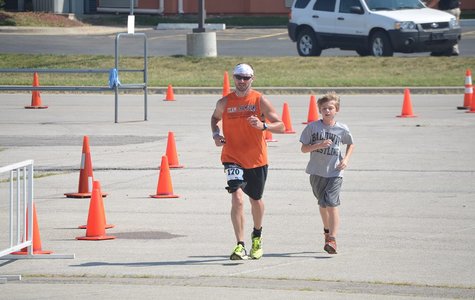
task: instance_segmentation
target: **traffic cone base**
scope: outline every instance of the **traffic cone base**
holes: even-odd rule
[[[92,236],[88,236],[76,237],[76,240],[105,240],[116,239],[116,236],[110,236],[103,234],[105,235]]]
[[[163,101],[175,101],[174,92],[171,84],[169,84],[167,88],[166,97]]]
[[[169,165],[169,168],[175,169],[176,168],[184,168],[184,165]]]
[[[23,108],[28,109],[45,109],[49,107],[47,106],[26,106]]]
[[[64,193],[64,195],[68,198],[91,198],[92,193]],[[107,197],[108,194],[106,193],[101,193],[102,197]]]
[[[179,198],[179,195],[167,194],[160,195],[156,194],[158,195],[150,195],[151,198]]]
[[[418,116],[414,115],[399,115],[396,117],[401,118],[414,118]]]
[[[76,237],[77,240],[107,240],[114,239],[117,237],[115,236],[110,236],[103,235],[99,236],[92,236],[90,237],[86,236],[80,237]]]
[[[105,226],[105,230],[106,229],[114,228],[116,226],[113,224],[106,224]],[[78,229],[87,229],[87,225],[80,225],[82,226],[78,226]]]
[[[410,90],[405,88],[404,93],[403,106],[401,115],[396,116],[402,118],[410,118],[417,117],[417,116],[413,114],[412,103],[411,104]]]
[[[51,254],[54,252],[52,251],[36,250],[35,251],[34,249],[33,254],[37,255],[42,254]],[[13,255],[26,255],[28,254],[27,250],[21,250],[21,251],[10,253]]]
[[[470,110],[466,111],[466,113],[475,113],[475,99],[472,99]]]

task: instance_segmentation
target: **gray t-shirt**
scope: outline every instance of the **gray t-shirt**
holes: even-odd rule
[[[318,175],[324,177],[343,177],[343,170],[337,170],[336,167],[339,164],[343,157],[342,150],[342,145],[353,144],[353,138],[348,127],[344,124],[337,122],[332,126],[325,125],[322,120],[318,120],[307,125],[303,131],[300,138],[300,142],[307,145],[319,143],[327,139],[331,139],[332,143],[329,148],[315,150],[310,153],[310,159],[305,172],[312,175]]]

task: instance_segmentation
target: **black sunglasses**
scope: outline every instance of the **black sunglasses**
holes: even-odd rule
[[[234,75],[234,77],[238,80],[242,80],[247,81],[251,79],[252,77],[238,75]]]

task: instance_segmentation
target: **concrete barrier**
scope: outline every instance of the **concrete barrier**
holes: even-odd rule
[[[187,34],[187,55],[191,56],[212,57],[216,57],[217,55],[216,36],[216,32],[201,32],[197,33],[193,33]]]

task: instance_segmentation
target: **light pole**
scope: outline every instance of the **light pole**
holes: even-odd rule
[[[206,14],[205,7],[205,0],[198,0],[199,2],[199,17],[198,28],[194,28],[193,31],[193,32],[197,33],[201,32],[205,32],[206,30],[204,25],[205,25]]]
[[[206,31],[204,26],[205,24],[206,13],[205,10],[205,0],[199,0],[199,21],[198,28],[194,28],[190,34],[187,34],[187,55],[192,56],[213,57],[217,56],[216,41],[216,32],[212,31]]]
[[[135,25],[134,8],[134,0],[130,0],[130,12],[128,17],[127,22],[128,33],[130,34],[134,34],[135,30]]]

